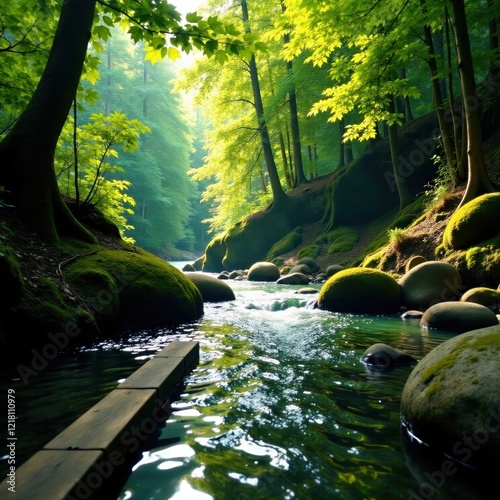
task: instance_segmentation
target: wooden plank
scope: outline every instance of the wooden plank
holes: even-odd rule
[[[195,341],[189,341],[185,342],[179,341],[177,342],[173,342],[166,346],[163,350],[156,354],[154,358],[177,358],[179,357],[184,359],[184,374],[186,374],[194,368],[199,362],[199,342]]]
[[[184,376],[184,362],[183,358],[153,358],[147,362],[132,374],[122,383],[118,386],[117,390],[134,389],[156,389],[158,398],[162,401],[166,402],[174,388],[179,384]]]
[[[7,481],[3,482],[0,486],[0,499],[12,498],[18,500],[42,500],[46,499],[57,500],[86,498],[84,499],[96,498],[99,489],[105,481],[102,466],[103,452],[95,450],[90,451],[42,450],[35,454],[16,471],[15,492],[9,491]]]
[[[138,449],[141,443],[157,430],[158,426],[152,417],[157,407],[157,393],[155,389],[139,390],[115,389],[52,440],[44,446],[45,450],[55,449],[62,450],[76,449],[83,450],[103,450],[106,458],[112,453],[119,453],[125,455]]]

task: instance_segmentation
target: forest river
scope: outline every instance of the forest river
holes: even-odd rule
[[[429,350],[451,336],[443,332],[421,330],[417,323],[403,321],[398,317],[381,317],[330,313],[311,308],[315,296],[297,294],[298,286],[229,281],[237,300],[220,304],[205,304],[205,317],[194,323],[169,330],[137,332],[119,341],[103,342],[60,357],[26,385],[16,384],[18,412],[18,454],[26,459],[172,340],[196,340],[200,342],[200,364],[185,380],[185,389],[173,405],[173,412],[152,448],[144,452],[118,495],[119,500],[172,499],[313,499],[334,498],[357,499],[408,498],[479,498],[474,481],[467,482],[460,473],[445,477],[439,470],[440,462],[430,463],[408,452],[401,428],[400,395],[412,367],[402,366],[390,371],[371,371],[360,360],[365,349],[375,342],[384,342],[421,359]]]

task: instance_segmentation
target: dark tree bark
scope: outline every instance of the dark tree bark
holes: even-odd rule
[[[499,45],[498,22],[494,9],[494,0],[488,0],[488,8],[491,12],[489,21],[488,26],[489,31],[490,47],[491,54],[490,65],[490,76],[496,76],[500,72],[500,68],[498,62],[499,54],[498,54],[500,45]]]
[[[472,56],[465,11],[464,0],[450,0],[451,6],[451,12],[457,52],[461,87],[464,101],[465,121],[467,128],[468,183],[464,195],[459,207],[478,196],[486,193],[495,191],[495,187],[488,175],[485,167],[479,102],[477,98]]]
[[[264,115],[264,110],[256,61],[253,54],[249,63],[249,67],[255,108],[257,116],[259,131],[266,165],[273,195],[273,204],[274,208],[281,208],[286,202],[287,196],[283,190],[278,173],[270,140],[267,124]],[[245,25],[245,31],[250,34],[249,19],[247,1],[243,0],[241,2],[243,18]]]
[[[455,166],[454,145],[448,129],[448,125],[445,118],[444,107],[444,102],[442,90],[442,84],[443,80],[439,78],[438,66],[436,58],[432,33],[429,25],[424,25],[424,38],[428,51],[428,57],[427,61],[430,69],[433,99],[440,129],[442,142],[446,160],[452,181],[453,187],[457,186],[459,182],[457,172]],[[422,7],[426,12],[426,2],[423,0],[421,2]]]
[[[29,226],[43,237],[55,242],[59,242],[59,235],[63,234],[90,241],[95,241],[92,235],[74,218],[64,202],[59,191],[54,170],[54,155],[58,139],[75,97],[83,66],[91,31],[96,0],[63,0],[60,18],[53,43],[46,66],[37,88],[27,106],[10,132],[0,144],[0,184],[10,191],[10,201],[15,205],[19,215]]]

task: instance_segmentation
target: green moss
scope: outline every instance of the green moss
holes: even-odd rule
[[[321,247],[319,245],[313,244],[315,245],[311,245],[301,248],[297,255],[298,258],[301,259],[306,257],[315,258],[319,255],[321,251]]]
[[[440,382],[435,382],[430,384],[427,388],[425,392],[426,397],[431,397],[432,395],[437,393],[443,389],[444,385]]]
[[[359,240],[359,233],[355,230],[351,228],[347,227],[340,227],[328,233],[328,241],[330,244],[328,251],[329,255],[330,254],[341,252],[346,252],[352,250]]]
[[[99,294],[113,297],[118,296],[119,304],[119,318],[126,326],[137,328],[149,328],[170,325],[193,320],[199,318],[203,311],[202,296],[196,287],[183,273],[161,259],[141,249],[135,249],[135,251],[113,250],[103,250],[78,260],[67,271],[74,285],[87,294],[86,299],[92,304],[99,301]],[[110,305],[109,312],[115,307]]]
[[[361,264],[361,267],[368,268],[378,268],[378,269],[382,268],[386,258],[386,249],[382,247],[382,249],[369,255],[364,258]]]
[[[443,236],[443,245],[448,249],[463,249],[484,240],[498,232],[500,225],[500,193],[491,193],[476,198],[464,205],[453,214],[445,229]]]
[[[221,234],[214,238],[210,241],[206,248],[202,267],[203,271],[208,272],[220,272],[224,270],[224,265],[223,267],[222,261],[226,252],[225,238],[225,234]]]
[[[431,383],[434,379],[439,382],[443,381],[447,371],[453,367],[465,349],[469,349],[473,351],[479,351],[489,349],[493,349],[500,350],[500,334],[496,333],[489,333],[478,337],[468,336],[458,340],[451,352],[444,356],[438,361],[424,370],[421,375],[423,383]]]
[[[393,277],[382,271],[368,268],[351,268],[340,271],[327,280],[320,291],[318,298],[319,308],[340,312],[376,313],[393,311],[399,307],[401,300],[401,292],[399,284]]]
[[[297,247],[301,243],[303,239],[302,235],[303,231],[301,227],[298,227],[274,244],[271,248],[266,257],[266,260],[271,261],[278,256],[282,255],[291,251]]]

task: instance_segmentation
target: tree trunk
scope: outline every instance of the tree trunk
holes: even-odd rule
[[[284,137],[282,132],[280,130],[279,137],[280,149],[283,163],[286,182],[288,189],[292,189],[293,185],[292,177],[291,177],[289,164],[288,163],[288,159],[285,142]]]
[[[452,181],[453,188],[459,184],[457,172],[455,166],[454,146],[449,132],[447,122],[445,118],[443,97],[441,84],[443,80],[439,78],[438,68],[431,29],[429,25],[424,25],[424,37],[427,47],[429,56],[427,61],[430,69],[433,98],[441,134],[446,161]],[[426,12],[426,5],[425,0],[421,0],[421,5]]]
[[[274,208],[280,208],[286,203],[287,197],[281,185],[272,149],[266,121],[264,115],[264,111],[259,79],[255,57],[253,54],[249,63],[249,67],[253,94],[259,129],[264,156],[273,195],[273,204]],[[249,23],[247,0],[241,0],[243,18],[246,33],[251,33]]]
[[[462,200],[459,207],[478,196],[486,193],[495,191],[495,187],[489,177],[485,167],[479,103],[477,99],[472,56],[464,4],[464,0],[451,0],[453,25],[456,45],[461,86],[464,103],[465,117],[467,128],[468,183]]]
[[[489,30],[490,48],[490,75],[493,77],[499,73],[500,69],[498,63],[499,40],[498,29],[498,23],[497,19],[495,15],[494,6],[494,0],[488,0],[488,8],[491,12],[489,21],[488,26]]]
[[[395,181],[400,201],[400,210],[412,202],[412,200],[408,185],[404,176],[400,175],[399,170],[399,151],[398,128],[398,124],[394,123],[388,126],[388,133],[390,149],[391,159],[393,166],[393,170],[395,178]],[[389,111],[392,115],[395,111],[395,106],[394,97],[391,94],[389,104]]]
[[[88,45],[95,9],[95,0],[63,0],[60,17],[47,63],[37,88],[27,106],[10,132],[0,144],[0,184],[10,191],[11,202],[16,206],[19,215],[29,226],[43,237],[53,242],[59,242],[59,235],[63,234],[94,242],[94,238],[73,216],[64,202],[59,191],[54,170],[54,155],[58,139],[75,97]]]
[[[339,144],[339,160],[338,167],[341,168],[345,166],[345,144],[343,139],[344,129],[344,119],[342,118],[339,122],[339,137],[340,135]]]

